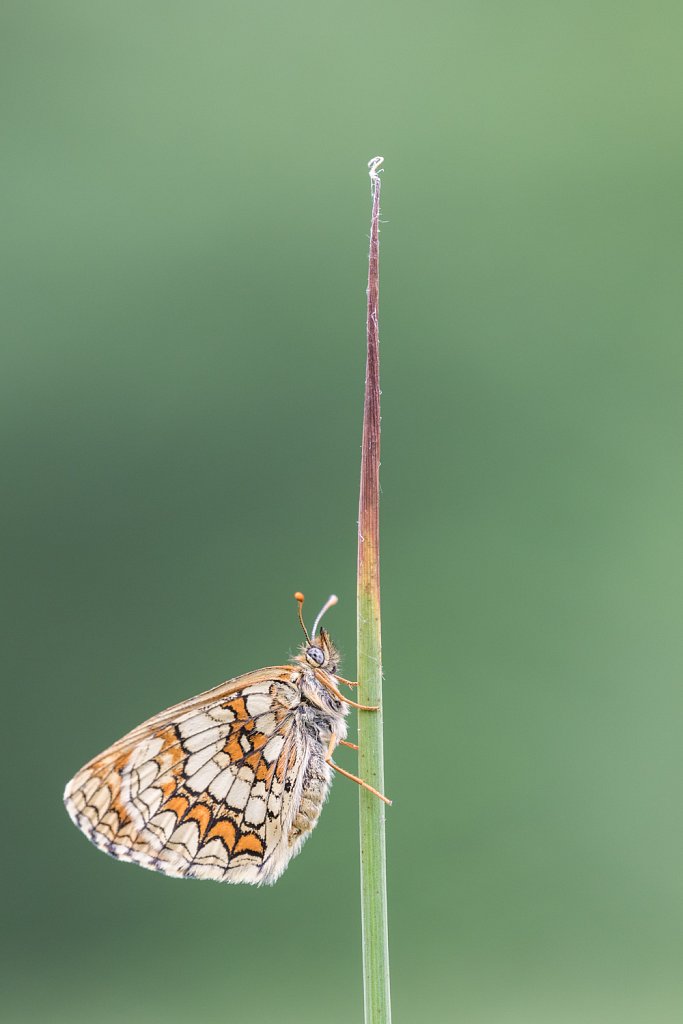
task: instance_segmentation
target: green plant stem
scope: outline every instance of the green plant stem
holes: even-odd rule
[[[372,206],[369,260],[367,320],[367,355],[362,445],[358,535],[357,621],[358,691],[360,704],[380,705],[380,711],[359,711],[359,765],[361,778],[380,791],[384,792],[380,591],[379,522],[380,410],[378,309],[379,293],[379,244],[380,180],[377,170],[383,159],[378,157],[369,163],[372,188]],[[389,1024],[391,1016],[387,913],[385,836],[385,804],[370,793],[360,787],[361,915],[362,919],[365,1024]]]

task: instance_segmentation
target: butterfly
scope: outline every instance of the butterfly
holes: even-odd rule
[[[72,820],[94,845],[115,858],[172,876],[272,885],[280,876],[317,823],[336,770],[388,803],[388,799],[361,779],[336,765],[331,754],[339,743],[359,749],[346,741],[349,708],[375,710],[341,695],[339,684],[356,685],[338,675],[339,654],[319,621],[337,599],[333,594],[322,608],[309,635],[303,622],[303,595],[297,591],[298,617],[306,640],[290,664],[256,669],[154,715],[85,765],[65,787],[64,802]]]

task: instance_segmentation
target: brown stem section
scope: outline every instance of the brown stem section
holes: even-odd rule
[[[380,406],[378,310],[379,306],[379,223],[381,180],[376,172],[371,176],[373,189],[369,259],[367,302],[367,348],[359,510],[358,573],[359,587],[366,592],[379,594],[379,479],[380,457]]]

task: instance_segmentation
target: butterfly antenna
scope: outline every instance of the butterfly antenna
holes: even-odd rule
[[[333,594],[328,599],[319,613],[313,626],[312,633],[313,638],[315,638],[320,621],[328,609],[338,603],[338,597]]]
[[[311,641],[303,620],[302,610],[304,601],[304,595],[300,592],[295,592],[294,597],[298,604],[298,615],[300,623],[308,644],[311,645]]]

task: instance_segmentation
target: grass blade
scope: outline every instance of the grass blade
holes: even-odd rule
[[[383,158],[377,157],[369,162],[372,191],[372,204],[368,280],[367,331],[367,353],[360,484],[358,550],[357,611],[358,690],[360,703],[381,706],[382,698],[379,532],[380,403],[378,310],[379,294],[379,223],[381,183],[378,170]],[[359,791],[360,808],[361,907],[362,921],[365,1024],[390,1024],[391,1014],[387,914],[385,834],[385,804],[361,787]],[[379,712],[359,711],[359,765],[361,778],[380,791],[384,792],[383,749],[383,717],[381,707]]]

